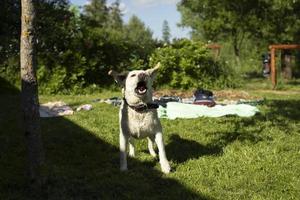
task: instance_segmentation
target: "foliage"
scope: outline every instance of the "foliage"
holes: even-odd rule
[[[122,71],[136,67],[143,59],[143,65],[147,65],[148,56],[152,53],[157,43],[152,39],[152,33],[138,17],[134,16],[129,20],[128,24],[124,24],[122,17],[122,12],[119,8],[120,4],[118,0],[113,3],[109,6],[105,0],[93,0],[89,4],[85,5],[82,12],[74,6],[70,6],[68,0],[42,0],[37,2],[36,6],[38,18],[36,24],[38,59],[38,65],[40,92],[49,94],[74,92],[75,93],[81,93],[84,88],[95,88],[108,86],[114,82],[106,73],[111,69]],[[0,23],[1,36],[0,45],[0,58],[1,76],[6,78],[15,85],[19,83],[19,78],[18,74],[19,68],[19,22],[20,14],[19,10],[20,0],[3,0],[0,7],[5,15]]]
[[[166,85],[170,82],[172,87],[210,87],[215,86],[228,87],[234,86],[239,78],[233,78],[232,68],[239,73],[261,70],[261,54],[267,51],[267,47],[270,42],[286,43],[299,42],[299,15],[300,1],[296,0],[281,1],[277,0],[233,1],[200,1],[190,0],[182,1],[178,4],[178,8],[182,15],[182,26],[188,26],[192,28],[192,33],[194,41],[205,41],[209,40],[222,44],[221,59],[213,60],[208,51],[178,47],[180,42],[175,41],[168,44],[170,31],[166,20],[164,24],[164,39],[167,46],[156,50],[149,66],[149,58],[156,48],[164,46],[163,41],[154,40],[152,31],[136,16],[132,16],[126,24],[122,19],[123,14],[118,0],[109,5],[106,0],[92,0],[81,9],[69,4],[69,0],[39,0],[37,4],[37,35],[38,64],[40,92],[45,93],[81,93],[83,88],[108,87],[114,82],[106,73],[111,69],[122,71],[136,69],[145,69],[161,60],[176,67],[166,67],[174,72],[165,75],[165,81],[161,76],[160,82]],[[0,7],[0,75],[15,85],[19,85],[19,70],[20,0],[0,0]],[[196,70],[197,63],[201,63],[201,70]],[[194,53],[200,51],[200,56]],[[199,78],[204,79],[199,84]]]
[[[0,78],[2,78],[9,82],[12,85],[18,88],[20,88],[21,84],[20,75],[19,77],[20,71],[20,69],[18,61],[17,62],[18,58],[16,57],[10,57],[6,59],[5,62],[2,63],[2,66],[0,66]]]
[[[161,67],[160,72],[157,77],[157,85],[168,85],[174,88],[205,88],[218,87],[220,88],[233,87],[237,85],[236,79],[233,78],[233,71],[223,62],[219,60],[215,60],[209,51],[206,47],[206,45],[200,42],[194,42],[187,40],[179,40],[171,45],[160,48],[155,51],[152,55],[150,61],[150,66],[154,66],[156,63],[161,62]]]
[[[163,21],[162,32],[162,38],[163,42],[168,44],[169,42],[170,44],[170,36],[171,38],[170,28],[167,20],[165,20]]]
[[[300,4],[300,0],[290,0],[286,1],[278,0],[259,0],[249,1],[243,0],[225,1],[219,0],[215,1],[205,0],[201,1],[195,0],[184,0],[177,6],[182,15],[182,25],[185,26],[192,27],[193,38],[201,38],[207,40],[211,40],[215,42],[227,40],[231,42],[236,56],[240,56],[241,48],[245,39],[251,39],[253,43],[261,47],[266,46],[271,43],[285,43],[296,42],[300,28],[300,16],[299,12]]]
[[[235,72],[236,76],[242,78],[249,75],[257,77],[263,77],[262,74],[263,63],[262,62],[262,54],[267,52],[267,48],[262,48],[253,43],[250,39],[246,38],[243,43],[241,47],[243,49],[240,53],[239,59],[236,59],[234,52],[231,41],[226,41],[218,43],[221,45],[220,53],[219,57],[226,62],[226,64],[232,68]]]
[[[78,64],[69,69],[59,65],[54,68],[50,69],[41,64],[38,70],[37,75],[40,85],[40,92],[46,94],[69,93],[81,93],[82,89],[85,85],[85,81],[84,76],[86,73],[87,68],[85,67],[86,61],[84,57],[79,54],[75,54],[71,51],[67,51],[67,52],[61,55],[60,60],[68,60],[75,59]]]
[[[129,20],[128,24],[124,27],[125,30],[126,40],[128,40],[131,45],[133,45],[131,50],[130,53],[132,57],[136,57],[136,55],[139,59],[143,59],[146,60],[150,54],[151,54],[155,47],[155,43],[152,37],[153,34],[150,28],[146,27],[145,25],[137,16],[133,15]]]
[[[18,54],[19,48],[20,28],[21,24],[20,17],[20,1],[18,0],[1,0],[0,3],[0,57],[0,63],[4,62],[12,56]]]
[[[193,30],[194,37],[202,37],[208,40],[217,41],[224,38],[228,39],[232,39],[233,45],[235,52],[236,56],[240,56],[239,55],[240,46],[244,39],[248,33],[247,31],[249,27],[256,28],[256,22],[259,17],[256,12],[257,10],[252,5],[256,3],[253,1],[211,1],[207,0],[201,1],[187,0],[189,1],[183,1],[179,9],[181,12],[183,17],[182,24],[184,25],[191,26]],[[256,17],[256,19],[252,19]]]
[[[109,14],[108,8],[106,5],[106,0],[90,0],[89,3],[84,6],[84,16],[86,21],[89,26],[100,27],[104,27],[106,24],[108,20],[108,12]]]
[[[107,72],[112,68],[118,71],[124,71],[128,69],[132,66],[134,60],[146,60],[148,56],[154,49],[154,43],[151,31],[134,15],[129,21],[129,23],[117,29],[110,27],[105,28],[85,26],[83,29],[83,33],[84,37],[83,40],[85,47],[82,51],[82,55],[86,58],[88,69],[85,78],[89,84],[97,83],[103,85],[108,85],[113,82],[111,77],[107,76]]]
[[[120,30],[122,28],[123,24],[123,20],[122,18],[123,14],[120,8],[120,0],[116,0],[111,6],[110,9],[110,13],[108,21],[109,26],[113,29]]]

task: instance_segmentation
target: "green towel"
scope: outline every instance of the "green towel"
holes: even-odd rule
[[[203,105],[186,104],[174,102],[168,102],[166,108],[160,106],[158,110],[158,116],[161,118],[175,119],[178,118],[186,118],[209,117],[219,117],[229,115],[237,115],[243,117],[250,117],[255,115],[259,111],[257,107],[245,104],[229,105],[217,105],[213,107],[201,106]]]

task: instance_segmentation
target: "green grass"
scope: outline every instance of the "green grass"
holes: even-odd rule
[[[107,104],[93,103],[94,110],[79,112],[72,116],[55,118],[42,119],[42,133],[46,155],[46,170],[48,179],[41,193],[32,194],[26,186],[27,180],[24,175],[26,163],[24,139],[21,129],[20,100],[17,94],[1,94],[0,100],[2,107],[0,115],[0,199],[175,199],[271,199],[299,199],[300,195],[300,94],[299,85],[287,87],[279,93],[263,89],[259,81],[246,86],[249,93],[262,96],[266,98],[265,104],[258,106],[262,113],[250,118],[243,118],[232,116],[217,118],[180,119],[172,120],[162,119],[167,154],[174,172],[167,175],[162,174],[157,160],[148,155],[146,141],[137,141],[137,157],[129,160],[129,171],[125,173],[119,172],[118,137],[118,108]],[[120,95],[120,93],[107,91],[100,94],[77,96],[41,96],[39,101],[44,102],[55,100],[62,100],[74,107],[84,103],[91,103],[93,99]]]

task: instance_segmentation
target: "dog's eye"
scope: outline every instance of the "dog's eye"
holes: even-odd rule
[[[129,77],[135,77],[136,75],[137,74],[133,74]]]

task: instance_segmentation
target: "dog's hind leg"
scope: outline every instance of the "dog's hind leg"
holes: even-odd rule
[[[163,140],[162,134],[161,132],[157,132],[155,136],[155,141],[157,145],[159,152],[159,160],[161,167],[162,171],[167,174],[168,173],[169,173],[171,169],[169,163],[167,159],[164,145]]]
[[[154,139],[154,137],[149,137],[147,138],[148,140],[148,149],[150,154],[154,157],[158,156],[157,155],[155,151],[153,146],[154,144],[153,145]]]
[[[120,131],[119,141],[120,143],[120,170],[122,171],[126,171],[127,169],[127,149],[128,141],[128,137],[124,135],[122,131]]]
[[[134,157],[135,157],[135,153],[134,140],[131,136],[129,139],[129,156]]]

